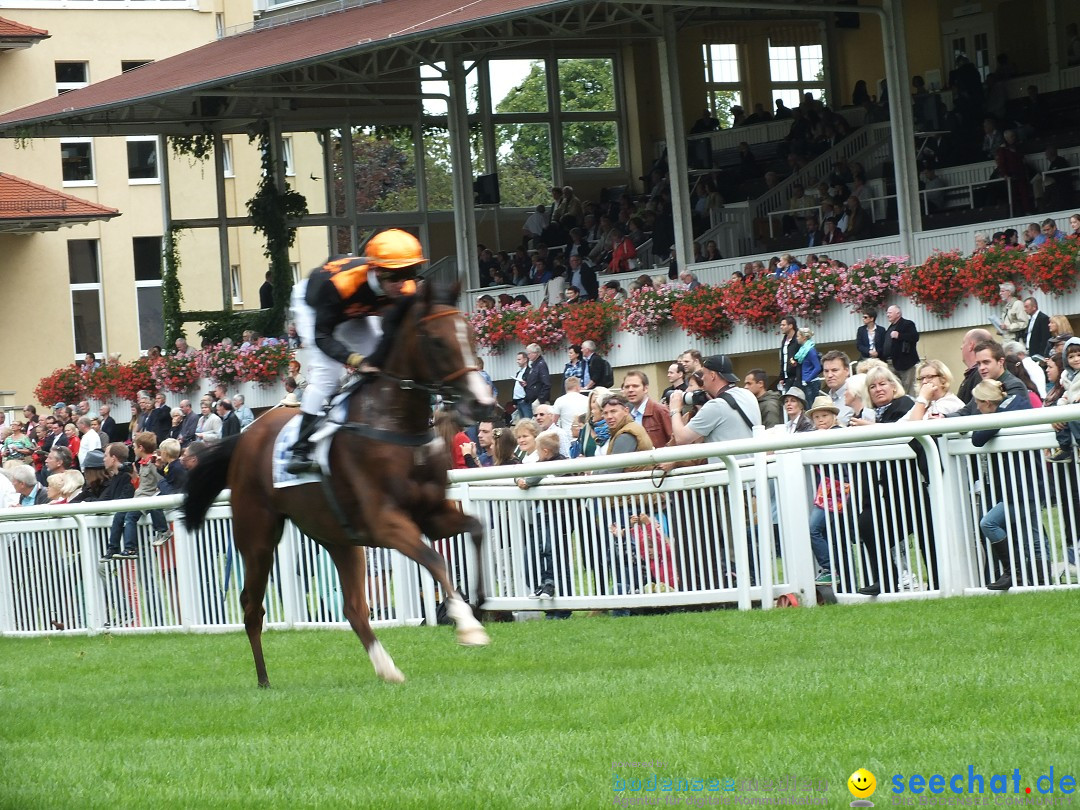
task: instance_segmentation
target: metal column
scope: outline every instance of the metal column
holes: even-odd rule
[[[479,274],[476,256],[476,227],[473,201],[471,153],[469,139],[465,76],[463,66],[457,55],[446,59],[447,68],[446,75],[449,85],[448,124],[451,146],[451,159],[453,174],[453,197],[456,252],[459,278],[466,289],[479,286]]]
[[[216,203],[217,207],[219,255],[222,292],[222,310],[227,311],[232,310],[232,300],[231,261],[227,221],[228,217],[224,179],[224,139],[220,132],[215,132],[213,138]]]
[[[684,267],[693,261],[693,239],[689,184],[687,174],[686,141],[680,89],[678,62],[678,49],[673,12],[665,8],[660,13],[662,36],[658,43],[658,51],[667,155],[668,160],[676,250],[678,263]],[[670,246],[658,246],[661,254]]]

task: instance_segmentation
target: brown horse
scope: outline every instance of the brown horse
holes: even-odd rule
[[[227,485],[231,490],[235,542],[247,571],[241,601],[260,688],[269,686],[261,644],[266,586],[286,518],[325,547],[337,568],[342,589],[345,615],[367,651],[378,676],[386,681],[401,682],[405,678],[373,634],[365,592],[365,546],[396,549],[426,567],[447,597],[447,614],[456,622],[458,642],[472,646],[489,644],[487,633],[451,585],[443,558],[420,538],[422,534],[434,540],[469,532],[479,553],[483,536],[482,525],[445,498],[449,449],[430,432],[431,398],[435,392],[450,400],[464,399],[461,408],[489,408],[495,403],[478,372],[472,336],[463,314],[451,304],[457,298],[457,288],[440,297],[428,283],[417,295],[398,303],[400,323],[382,371],[354,389],[348,401],[348,422],[334,435],[329,454],[330,475],[325,481],[276,489],[271,479],[272,451],[279,432],[294,415],[283,408],[266,413],[242,433],[204,452],[187,486],[185,521],[191,532],[199,529],[213,500]],[[483,585],[478,575],[477,606],[483,603]]]

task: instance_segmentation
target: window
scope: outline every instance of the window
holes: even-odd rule
[[[804,94],[810,92],[814,98],[825,100],[823,50],[821,44],[790,46],[773,46],[771,41],[768,49],[773,99],[779,98],[784,100],[786,106],[793,107],[798,106]]]
[[[281,157],[284,167],[286,176],[295,176],[295,166],[293,157],[294,153],[293,148],[293,138],[289,136],[282,137],[282,148]]]
[[[227,178],[234,177],[232,142],[230,138],[225,138],[223,141],[223,176]]]
[[[157,161],[158,140],[156,136],[139,136],[127,138],[127,152],[129,183],[134,184],[152,184],[160,182]]]
[[[232,300],[234,304],[243,304],[242,293],[240,269],[240,265],[230,265],[230,280]]]
[[[55,71],[56,86],[58,95],[86,86],[89,82],[87,62],[55,62]]]
[[[733,121],[730,107],[743,105],[743,95],[739,48],[737,44],[704,44],[703,49],[703,58],[705,70],[706,96],[706,106],[725,128],[731,128]]]
[[[144,351],[155,345],[162,346],[164,339],[164,328],[162,286],[162,239],[158,236],[133,238],[133,260],[137,306],[137,313],[140,341],[140,348]]]
[[[297,262],[291,262],[290,267],[291,275],[294,285],[299,283],[301,279],[300,264]]]
[[[95,185],[95,181],[92,139],[87,138],[60,140],[63,186],[90,186]]]
[[[217,39],[221,39],[225,37],[226,34],[225,17],[224,13],[215,13],[215,30]]]
[[[72,319],[75,355],[79,357],[88,352],[101,353],[105,351],[101,294],[99,250],[98,240],[71,240],[67,242],[69,270],[69,282],[72,304]]]
[[[621,157],[613,60],[605,58],[566,58],[557,60],[558,92],[563,145],[564,169],[583,169],[618,168],[621,164]]]
[[[130,61],[121,61],[121,68],[122,72],[128,72],[151,62],[154,60],[134,60]]]

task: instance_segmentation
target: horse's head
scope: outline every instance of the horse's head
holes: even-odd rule
[[[461,285],[438,285],[428,281],[422,287],[409,309],[404,326],[413,330],[418,342],[414,357],[408,358],[416,380],[432,393],[438,393],[444,400],[456,405],[461,416],[468,422],[490,419],[497,404],[489,387],[480,374],[472,330],[462,311],[456,305]]]

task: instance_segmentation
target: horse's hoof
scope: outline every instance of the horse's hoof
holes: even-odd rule
[[[465,646],[486,646],[490,644],[490,638],[486,632],[482,627],[477,627],[457,631],[457,640],[460,645]]]
[[[384,682],[396,684],[404,683],[406,679],[403,673],[395,667],[392,670],[378,673],[378,675]]]
[[[270,689],[271,687],[270,683],[267,679],[266,681],[260,681],[258,684],[258,688],[263,689]]]

